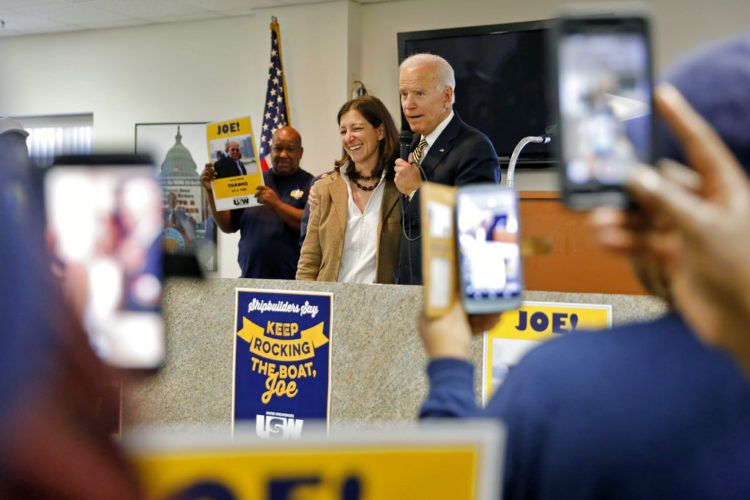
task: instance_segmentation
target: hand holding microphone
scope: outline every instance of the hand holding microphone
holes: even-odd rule
[[[412,134],[410,130],[402,130],[399,138],[400,146],[400,158],[403,160],[408,161],[412,139]]]
[[[411,196],[422,185],[422,178],[418,164],[408,161],[411,159],[410,150],[412,135],[410,131],[405,130],[400,133],[400,158],[395,161],[395,174],[394,181],[400,193],[407,196]]]

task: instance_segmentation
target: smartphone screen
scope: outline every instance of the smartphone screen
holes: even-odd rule
[[[51,168],[45,176],[45,202],[50,243],[65,293],[88,333],[92,347],[103,360],[117,367],[139,369],[155,369],[161,365],[165,354],[164,330],[161,311],[162,277],[162,257],[161,234],[163,228],[161,188],[151,164],[119,162],[115,164],[97,163],[95,156],[82,165],[66,161]]]
[[[567,204],[573,208],[585,209],[600,205],[626,206],[627,200],[622,184],[629,169],[638,163],[652,162],[651,79],[648,27],[646,18],[589,18],[564,18],[558,22],[556,46],[557,54],[557,84],[563,193]]]
[[[462,298],[465,310],[470,313],[489,313],[519,308],[523,288],[519,241],[519,226],[517,193],[494,184],[464,186],[458,189],[456,211],[460,282]]]

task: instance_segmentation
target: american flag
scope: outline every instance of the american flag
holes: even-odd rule
[[[279,24],[274,16],[270,25],[271,33],[271,51],[266,95],[263,116],[260,146],[260,156],[262,171],[270,169],[270,143],[273,132],[277,129],[290,123],[286,94],[286,86],[282,63],[282,57]]]

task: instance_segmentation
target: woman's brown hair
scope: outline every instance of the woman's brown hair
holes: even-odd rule
[[[340,109],[337,115],[337,123],[340,123],[342,115],[352,110],[357,110],[375,129],[383,125],[384,134],[383,138],[379,143],[379,150],[378,163],[374,175],[378,175],[385,169],[387,178],[394,178],[394,164],[399,154],[399,136],[394,122],[386,107],[377,97],[366,95],[347,101]],[[348,163],[347,174],[353,171],[354,165],[346,149],[342,148],[342,158],[335,162],[336,167],[340,168]]]

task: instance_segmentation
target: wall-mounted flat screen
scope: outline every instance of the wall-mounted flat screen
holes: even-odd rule
[[[399,63],[409,55],[422,52],[437,54],[448,60],[454,69],[456,78],[456,100],[454,108],[465,122],[484,132],[492,141],[504,167],[519,140],[524,137],[543,135],[549,126],[547,100],[547,31],[550,24],[546,21],[529,22],[402,33],[398,34]],[[549,144],[528,144],[518,162],[518,168],[542,168],[552,165],[553,154]]]

